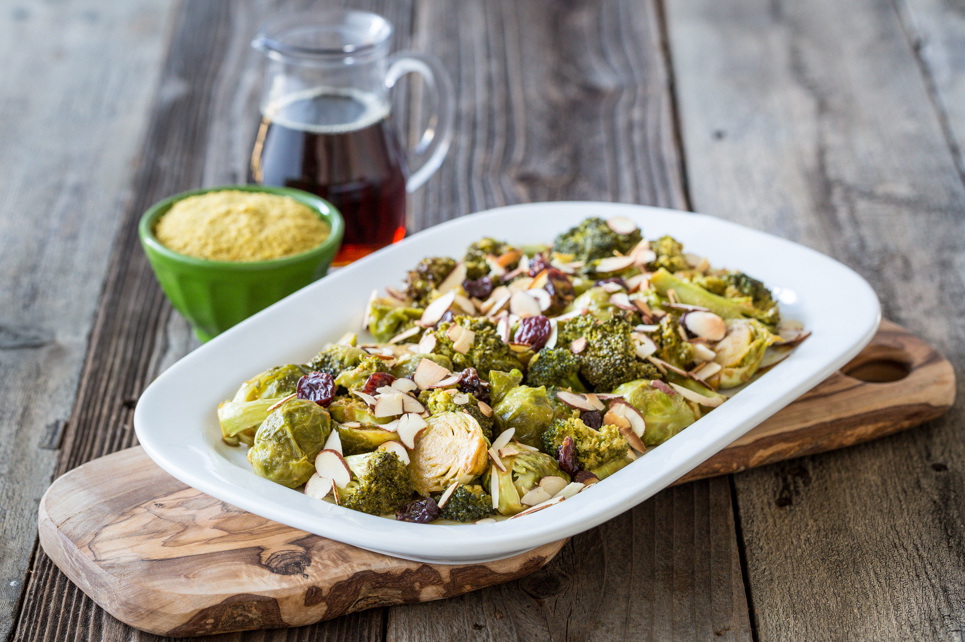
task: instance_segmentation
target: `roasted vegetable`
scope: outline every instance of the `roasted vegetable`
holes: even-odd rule
[[[692,405],[679,394],[670,394],[654,387],[649,379],[624,383],[616,388],[613,393],[620,396],[643,416],[646,427],[643,437],[644,444],[649,447],[657,446],[695,422],[698,417]]]
[[[681,369],[688,369],[693,365],[695,352],[694,346],[685,340],[677,317],[669,314],[661,318],[659,331],[651,336],[658,345],[658,353],[659,358]]]
[[[369,303],[366,315],[367,329],[378,342],[387,342],[398,334],[413,327],[415,322],[420,319],[424,311],[421,307],[408,306],[393,298],[386,297],[373,299]]]
[[[760,309],[754,306],[752,297],[734,297],[730,298],[715,294],[692,282],[680,278],[664,269],[660,269],[653,274],[650,280],[651,284],[661,295],[666,296],[668,291],[673,290],[680,302],[705,308],[725,319],[754,318],[766,323],[770,319],[774,318],[773,310],[769,309]]]
[[[415,372],[419,364],[422,359],[427,359],[436,363],[451,371],[453,369],[453,365],[450,359],[444,355],[438,354],[409,353],[399,356],[391,368],[391,374],[397,378],[411,377]]]
[[[426,496],[443,492],[454,482],[469,483],[485,471],[488,460],[487,450],[489,446],[477,421],[465,412],[443,412],[426,418],[427,427],[418,438],[412,451],[410,469],[413,488],[421,495]]]
[[[662,268],[670,272],[675,272],[689,269],[689,265],[683,253],[683,245],[671,236],[664,236],[650,243],[650,249],[656,254],[656,258],[647,266],[652,272]]]
[[[308,365],[308,370],[325,372],[336,378],[342,372],[356,367],[364,357],[369,356],[366,351],[357,347],[339,343],[328,345],[316,355]]]
[[[433,353],[444,355],[450,359],[455,371],[463,370],[471,367],[476,369],[481,378],[488,380],[492,370],[507,372],[522,366],[514,351],[501,339],[495,323],[488,319],[465,316],[457,316],[450,322],[440,322],[435,332],[436,344]],[[454,324],[470,331],[472,339],[468,347],[462,352],[456,350],[454,341],[450,336]]]
[[[465,522],[473,522],[491,516],[494,512],[491,496],[478,484],[463,484],[456,489],[442,508],[440,517],[447,520]]]
[[[719,387],[725,389],[738,386],[749,381],[759,368],[767,347],[779,341],[779,337],[771,333],[767,326],[755,319],[730,319],[726,321],[727,335],[713,347],[716,354],[714,361],[722,366],[719,376]]]
[[[652,364],[639,360],[636,356],[634,343],[631,337],[632,326],[628,320],[621,316],[612,316],[606,319],[600,320],[588,315],[571,319],[560,325],[558,345],[571,346],[578,339],[585,339],[585,344],[576,356],[580,363],[580,375],[593,391],[608,392],[624,381],[642,378],[656,378],[660,375]]]
[[[356,366],[349,370],[345,370],[335,378],[335,383],[340,386],[350,390],[355,390],[362,389],[371,375],[380,372],[389,373],[390,368],[387,362],[383,359],[374,355],[367,355],[362,357]]]
[[[514,438],[522,443],[539,448],[543,432],[555,418],[569,416],[570,412],[566,411],[560,404],[554,403],[544,386],[536,387],[518,385],[508,390],[493,407],[493,412],[498,428],[497,433],[511,428],[515,430]]]
[[[567,389],[576,392],[586,392],[586,387],[579,378],[580,361],[568,348],[562,347],[555,348],[544,348],[530,361],[526,376],[527,384],[531,386],[548,386]]]
[[[346,487],[337,489],[339,503],[348,508],[375,515],[383,515],[394,512],[409,502],[413,495],[409,470],[396,453],[384,450],[378,450],[369,453],[347,456],[345,460],[352,473],[352,479]]]
[[[514,249],[509,244],[490,238],[483,238],[469,246],[463,259],[467,270],[467,279],[475,280],[490,274],[491,268],[486,258],[490,256],[497,258]],[[518,257],[514,262],[501,266],[505,269],[512,269],[518,261]]]
[[[521,498],[536,487],[544,477],[554,476],[559,477],[569,483],[571,477],[561,470],[556,458],[541,452],[522,450],[512,459],[512,473],[513,483],[518,493]]]
[[[259,427],[254,439],[254,444],[248,451],[247,457],[255,472],[261,476],[290,488],[294,488],[306,482],[314,472],[314,458],[321,450],[332,429],[332,424],[329,413],[312,401],[292,399],[273,411]]]
[[[636,229],[627,234],[619,234],[612,229],[603,218],[587,218],[577,226],[558,235],[553,243],[553,252],[569,255],[578,261],[590,261],[611,256],[616,252],[627,254],[642,239],[640,230]]]
[[[405,294],[410,304],[410,307],[423,308],[433,299],[432,294],[452,271],[456,264],[454,259],[447,257],[430,257],[419,262],[414,269],[409,271],[406,280],[406,287]]]
[[[463,412],[473,417],[481,427],[484,436],[488,441],[492,440],[495,421],[492,416],[487,416],[480,408],[479,401],[473,393],[461,393],[455,389],[437,389],[420,392],[419,399],[430,414],[434,415],[446,412]]]
[[[581,469],[595,474],[599,479],[603,479],[629,463],[628,453],[629,447],[628,442],[616,426],[604,424],[599,431],[587,426],[580,418],[573,417],[565,419],[557,419],[544,431],[542,439],[542,452],[556,458],[560,448],[567,437],[571,438],[575,447],[576,458]]]

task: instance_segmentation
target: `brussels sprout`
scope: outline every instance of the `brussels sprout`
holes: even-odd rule
[[[410,467],[413,488],[421,495],[426,496],[444,491],[454,482],[469,483],[485,471],[488,461],[488,444],[477,421],[465,412],[444,412],[426,418],[428,426],[416,440],[415,447],[410,453],[411,461]]]
[[[341,372],[356,367],[364,357],[369,355],[364,349],[355,346],[338,343],[328,345],[316,355],[308,365],[308,369],[312,371],[325,372],[336,378]]]
[[[490,372],[490,385],[491,405],[498,404],[509,391],[520,385],[523,380],[523,375],[521,371],[516,368],[508,372],[496,371]]]
[[[524,496],[531,490],[537,486],[542,478],[549,476],[559,477],[569,482],[571,477],[561,470],[555,458],[544,453],[521,450],[519,454],[513,457],[512,468],[512,479],[520,497]]]
[[[332,429],[330,413],[310,400],[292,399],[271,413],[260,426],[254,438],[254,445],[248,450],[248,459],[257,474],[291,489],[304,484],[315,471],[314,459],[321,450]]]
[[[281,399],[270,398],[251,401],[226,401],[218,406],[218,417],[223,439],[228,445],[236,446],[240,443],[252,444],[257,427],[267,418],[269,408],[280,401]]]
[[[715,356],[714,361],[723,366],[718,376],[720,389],[733,388],[749,381],[760,367],[767,347],[779,340],[778,336],[771,333],[767,326],[755,319],[726,319],[727,335],[714,346]]]
[[[414,326],[414,322],[422,317],[424,310],[416,307],[409,307],[394,299],[384,298],[376,298],[370,302],[366,316],[367,322],[367,329],[378,342],[386,342],[398,334]]]
[[[576,297],[572,303],[567,307],[566,312],[582,309],[586,309],[594,316],[601,319],[606,318],[614,313],[615,307],[610,301],[611,293],[606,291],[604,288],[597,286],[588,289],[583,293]]]
[[[513,481],[513,468],[515,456],[501,458],[505,469],[501,470],[493,464],[482,478],[485,488],[492,489],[492,475],[496,475],[496,483],[498,487],[498,494],[496,512],[505,516],[510,516],[518,513],[527,508],[521,502],[521,495]]]
[[[389,368],[386,361],[375,355],[367,355],[361,359],[357,366],[350,370],[345,370],[335,378],[335,383],[339,386],[346,388],[350,390],[355,390],[363,388],[371,375],[377,372],[389,372]]]
[[[513,388],[503,395],[500,401],[493,406],[493,414],[500,432],[511,428],[515,429],[514,438],[522,443],[535,447],[540,447],[543,430],[555,419],[568,416],[570,412],[560,413],[560,407],[550,399],[545,386],[533,387],[520,385]]]
[[[451,360],[445,355],[432,353],[428,354],[416,353],[408,353],[398,357],[391,369],[391,374],[397,378],[411,377],[415,372],[422,359],[428,359],[452,372],[453,366]]]
[[[294,393],[298,380],[310,371],[303,365],[289,364],[272,368],[245,382],[239,389],[232,400],[236,402],[242,402],[273,398],[278,399]]]
[[[471,393],[461,393],[465,400],[462,404],[455,403],[455,395],[449,393],[457,391],[454,389],[423,390],[419,395],[419,399],[431,415],[439,414],[443,412],[463,412],[472,416],[479,424],[486,439],[491,442],[495,421],[492,416],[487,416],[481,411],[477,397]]]
[[[697,415],[688,401],[679,394],[669,394],[653,387],[650,380],[639,380],[621,384],[612,393],[622,397],[643,415],[646,427],[643,437],[646,446],[653,447],[662,443],[696,421]]]

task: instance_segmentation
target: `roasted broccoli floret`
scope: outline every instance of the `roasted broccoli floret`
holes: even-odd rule
[[[777,302],[770,291],[762,282],[743,273],[729,273],[723,277],[729,284],[724,296],[731,297],[750,297],[754,307],[760,311],[762,315],[755,317],[769,325],[776,326],[780,321],[780,315]]]
[[[659,331],[651,335],[658,347],[657,357],[681,369],[688,369],[693,364],[695,351],[694,345],[685,340],[678,318],[668,313],[659,322]]]
[[[650,243],[650,248],[656,254],[656,258],[648,264],[648,268],[652,271],[663,268],[670,272],[674,272],[689,269],[689,265],[683,253],[683,245],[671,236],[664,236]]]
[[[408,469],[396,453],[385,450],[377,450],[370,453],[347,456],[345,460],[352,472],[353,478],[345,488],[337,489],[339,503],[348,508],[375,515],[382,515],[393,513],[411,499],[413,492]]]
[[[543,434],[543,452],[553,457],[557,457],[558,451],[568,436],[574,442],[576,459],[581,469],[593,473],[601,480],[629,463],[627,455],[629,448],[628,442],[616,426],[605,424],[597,431],[587,426],[579,417],[555,420]]]
[[[549,386],[567,389],[576,392],[586,392],[586,387],[579,378],[580,366],[580,361],[568,348],[544,348],[530,361],[526,377],[527,384],[531,386]]]
[[[455,490],[442,509],[441,519],[464,522],[472,522],[488,517],[494,513],[491,496],[478,484],[471,484],[467,485],[461,485]]]
[[[455,259],[448,257],[428,257],[419,262],[414,269],[409,271],[406,280],[406,297],[411,303],[413,307],[423,308],[430,302],[432,292],[439,286],[452,271],[456,264]]]
[[[680,278],[664,269],[659,269],[650,278],[651,285],[662,295],[666,296],[668,291],[673,290],[678,300],[682,303],[704,307],[725,319],[752,318],[767,323],[776,318],[777,308],[760,309],[755,306],[752,296],[732,297],[718,295],[693,282]]]
[[[492,269],[487,261],[487,256],[498,257],[513,249],[509,244],[490,238],[484,238],[468,246],[463,260],[467,270],[467,279],[472,280],[478,279],[489,274]],[[515,266],[515,263],[503,267],[510,269]]]
[[[371,375],[378,372],[383,372],[388,373],[390,369],[386,361],[377,356],[366,354],[353,369],[344,371],[335,378],[335,383],[339,386],[346,388],[350,390],[361,389],[365,384]]]
[[[621,383],[628,380],[659,377],[659,373],[652,364],[640,360],[636,357],[634,343],[630,335],[632,328],[630,321],[621,316],[614,316],[601,320],[589,315],[572,318],[559,326],[559,345],[572,346],[574,341],[581,338],[586,339],[586,344],[576,356],[580,364],[580,377],[596,392],[608,392]]]
[[[472,367],[476,369],[480,377],[488,381],[490,372],[494,370],[508,372],[521,367],[521,363],[509,345],[503,342],[498,331],[495,323],[487,319],[464,316],[457,316],[450,322],[439,323],[435,332],[436,345],[432,352],[448,357],[456,371]],[[454,349],[454,340],[449,336],[452,325],[458,325],[473,332],[472,341],[464,355]]]
[[[619,234],[612,229],[604,219],[596,217],[586,219],[577,226],[557,236],[553,244],[553,252],[571,255],[578,261],[590,261],[611,256],[616,252],[627,254],[642,238],[640,230],[636,229],[628,234]]]
[[[430,414],[438,414],[444,412],[462,412],[470,415],[478,422],[487,440],[492,441],[495,422],[492,416],[486,416],[480,408],[478,399],[471,393],[460,393],[454,389],[423,390],[419,395],[419,399]],[[464,403],[457,403],[457,396],[459,401]]]
[[[366,351],[357,347],[339,343],[328,345],[317,354],[308,365],[308,370],[329,373],[332,377],[336,377],[342,372],[356,367],[365,356],[369,355]]]

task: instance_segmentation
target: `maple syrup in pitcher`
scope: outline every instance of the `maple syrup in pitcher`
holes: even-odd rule
[[[364,94],[336,93],[314,90],[304,95],[292,95],[283,103],[267,107],[255,141],[250,167],[249,180],[260,184],[293,187],[317,194],[332,203],[341,213],[346,223],[344,239],[333,265],[344,265],[405,237],[406,191],[405,158],[387,111]]]
[[[434,58],[414,53],[388,55],[392,25],[378,15],[361,11],[332,9],[279,14],[265,23],[251,45],[265,54],[268,62],[262,117],[252,150],[248,180],[259,184],[292,187],[311,192],[331,202],[346,221],[343,243],[332,265],[342,266],[406,236],[406,194],[418,188],[440,166],[451,139],[453,90],[447,75]],[[389,91],[401,76],[415,72],[425,79],[430,106],[428,126],[412,155],[425,159],[409,176],[407,155],[391,119]]]

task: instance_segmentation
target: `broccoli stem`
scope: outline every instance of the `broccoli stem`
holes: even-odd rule
[[[695,284],[683,280],[662,268],[651,275],[650,283],[661,295],[666,296],[669,290],[674,290],[679,301],[685,304],[700,306],[705,308],[725,319],[743,318],[749,317],[764,321],[764,314],[752,305],[749,300],[732,299],[714,294]]]

